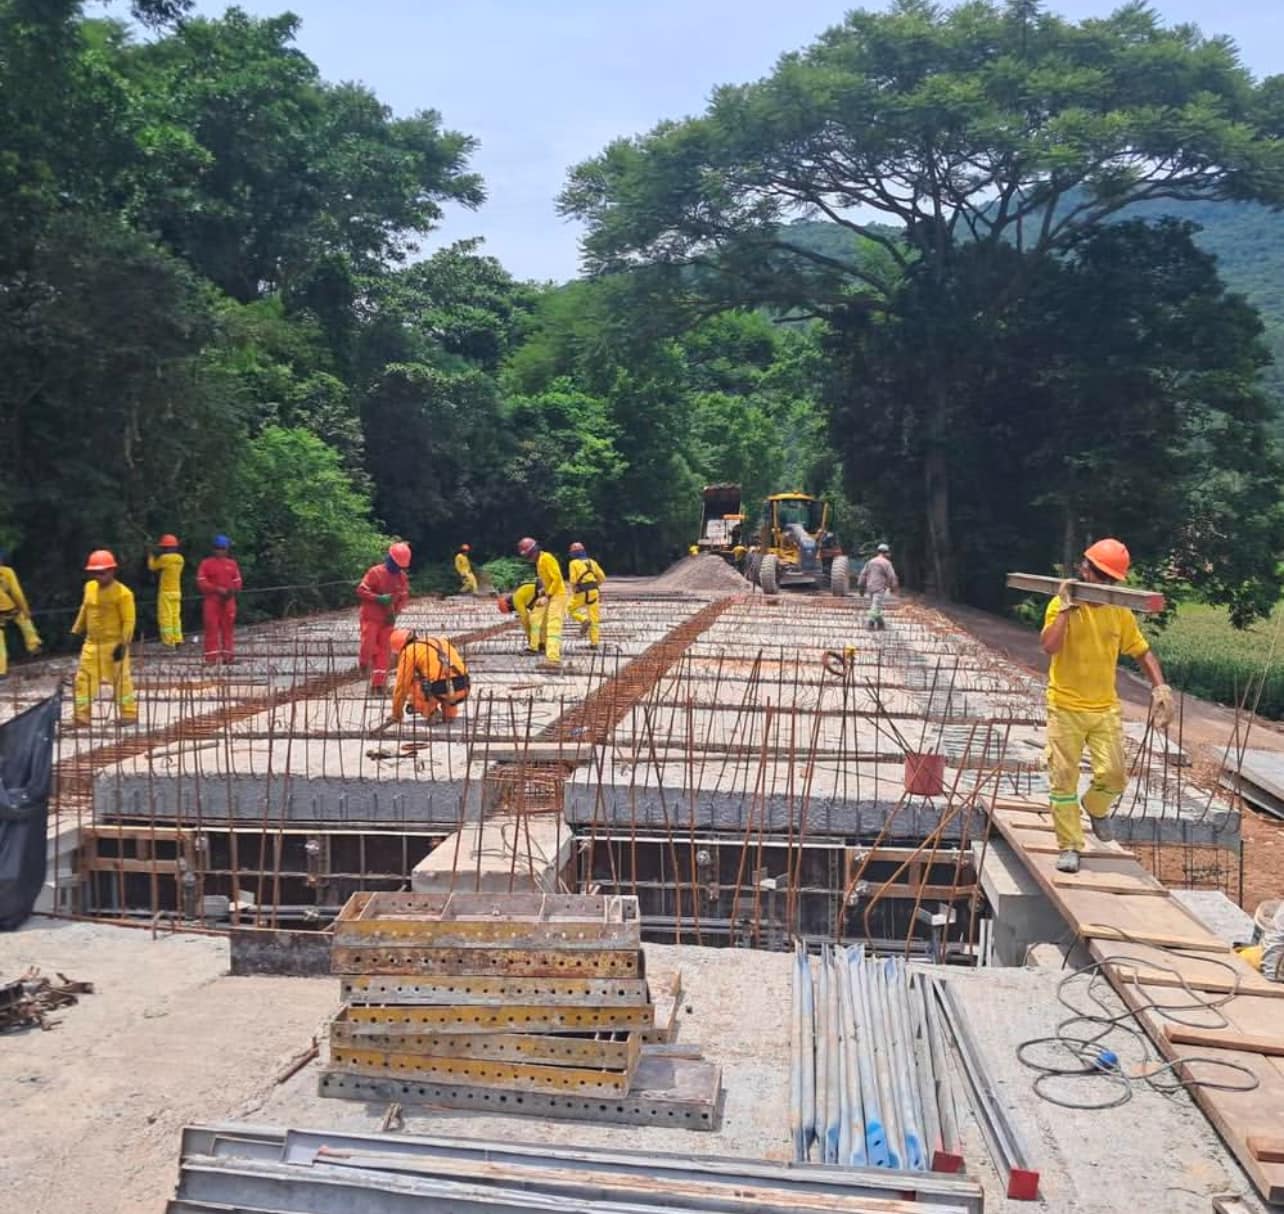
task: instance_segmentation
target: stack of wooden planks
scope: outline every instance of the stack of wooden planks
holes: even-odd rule
[[[1267,1202],[1284,1203],[1284,987],[1267,980],[1240,959],[1225,942],[1188,913],[1128,852],[1117,844],[1101,844],[1088,834],[1079,874],[1059,874],[1054,867],[1057,851],[1047,804],[1000,797],[992,810],[995,825],[1081,940],[1166,1060],[1178,1063],[1177,1074],[1194,1085],[1190,1092]],[[1248,1069],[1259,1082],[1253,1091],[1224,1091],[1200,1084],[1242,1083],[1242,1079],[1199,1058],[1233,1062]],[[1191,1012],[1189,991],[1218,997],[1234,991],[1234,996],[1207,1015],[1208,1028],[1189,1026],[1204,1013]],[[1182,1005],[1180,1025],[1156,1004]]]
[[[719,1070],[692,1050],[659,1049],[668,1040],[679,989],[675,981],[665,985],[668,1008],[659,1012],[646,975],[636,898],[521,893],[377,894],[355,894],[335,921],[331,970],[341,976],[342,1006],[329,1027],[329,1065],[320,1082],[323,1095],[555,1116],[666,1123],[713,1129],[720,1081]]]

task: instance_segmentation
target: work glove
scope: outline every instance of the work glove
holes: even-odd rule
[[[391,594],[381,594],[377,596],[375,601],[380,605],[386,607],[391,606],[393,599]]]
[[[1151,704],[1152,718],[1155,726],[1165,730],[1172,720],[1174,713],[1174,700],[1172,688],[1166,684],[1160,684],[1153,688],[1151,694]]]
[[[1058,585],[1057,596],[1061,601],[1061,611],[1067,611],[1077,609],[1081,604],[1073,600],[1073,585],[1074,579],[1065,579]]]
[[[118,662],[122,661],[126,655],[127,651],[127,647],[125,643],[121,642],[114,647],[111,652],[112,661]]]

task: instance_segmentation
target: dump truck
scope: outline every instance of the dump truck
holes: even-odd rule
[[[793,492],[771,495],[765,501],[753,548],[748,557],[746,572],[750,580],[761,587],[765,594],[775,595],[782,587],[827,588],[836,596],[846,596],[850,590],[850,563],[831,530],[828,504],[808,494]]]
[[[741,488],[739,484],[723,483],[704,486],[702,493],[702,509],[699,534],[696,545],[698,552],[718,555],[731,564],[739,565],[746,551],[742,538],[745,515],[741,512]]]

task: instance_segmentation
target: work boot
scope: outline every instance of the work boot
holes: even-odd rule
[[[1078,873],[1080,865],[1080,856],[1078,851],[1073,849],[1065,849],[1060,852],[1055,864],[1056,871],[1066,873]]]
[[[1100,817],[1089,815],[1090,826],[1095,838],[1104,843],[1114,842],[1115,834],[1109,818],[1104,815]]]

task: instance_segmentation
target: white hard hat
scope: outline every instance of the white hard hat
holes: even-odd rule
[[[880,553],[885,553],[890,551],[890,546],[886,543],[880,543],[877,547],[877,551]]]

